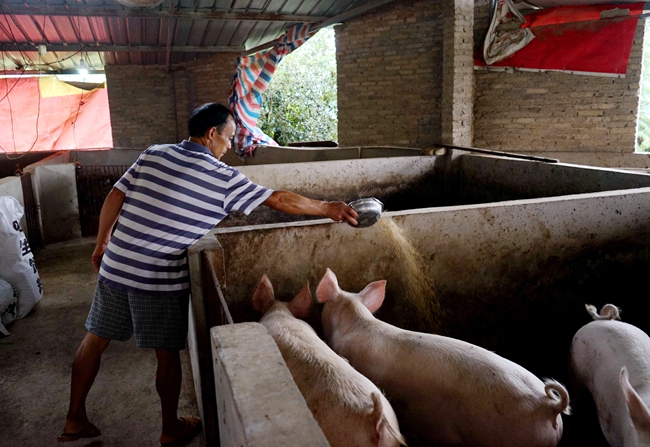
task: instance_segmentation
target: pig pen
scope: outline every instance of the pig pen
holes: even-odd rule
[[[364,230],[327,220],[286,217],[261,206],[249,216],[231,216],[190,250],[192,285],[191,350],[196,387],[208,439],[221,439],[221,445],[326,445],[291,380],[268,333],[256,322],[261,317],[251,309],[250,299],[257,282],[265,272],[274,284],[277,299],[290,299],[308,280],[313,294],[327,267],[335,271],[342,289],[357,292],[374,280],[387,279],[386,301],[374,316],[402,328],[442,334],[477,344],[521,365],[541,378],[554,377],[572,391],[568,373],[569,346],[576,331],[591,320],[583,305],[613,303],[623,308],[622,319],[648,332],[647,271],[650,266],[647,240],[650,235],[650,176],[641,173],[447,151],[444,155],[238,167],[253,181],[275,189],[288,189],[317,199],[350,201],[360,197],[377,197],[387,205],[381,222]],[[564,417],[565,428],[561,446],[607,446],[591,408],[585,406],[573,416]],[[407,294],[414,275],[422,274],[431,281],[434,290],[424,303]],[[418,262],[409,264],[404,245],[414,248]],[[318,305],[309,323],[320,332]],[[219,326],[231,320],[235,325]]]

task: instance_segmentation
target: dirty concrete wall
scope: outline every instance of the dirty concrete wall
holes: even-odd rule
[[[391,145],[423,148],[441,140],[442,63],[443,41],[443,2],[438,0],[409,0],[392,3],[373,12],[348,21],[335,28],[336,32],[338,83],[339,146],[366,145]]]
[[[241,166],[236,168],[254,182],[272,189],[289,190],[313,199],[350,202],[363,197],[375,197],[383,202],[386,210],[400,210],[415,207],[434,206],[445,204],[446,192],[445,159],[433,156],[406,156],[389,158],[355,159],[347,160],[250,166]],[[220,228],[272,222],[282,222],[314,219],[310,216],[290,215],[259,206],[248,217],[239,212],[231,214],[219,224]]]
[[[31,172],[36,202],[38,207],[41,226],[43,230],[43,243],[48,244],[64,241],[81,237],[81,231],[79,219],[79,211],[76,184],[75,167],[73,163],[59,164],[48,164],[41,162],[26,168],[25,172]]]
[[[117,166],[132,165],[136,160],[143,150],[133,149],[113,149],[115,150],[95,151],[70,151],[70,161],[73,163],[78,162],[84,166]]]
[[[367,158],[413,156],[420,156],[420,150],[416,148],[381,146],[323,148],[293,147],[260,146],[256,149],[254,157],[239,157],[231,149],[220,160],[231,166],[241,166],[271,164],[294,163]]]
[[[132,65],[106,66],[106,73],[114,143],[115,147],[143,150],[152,144],[177,142],[187,138],[187,120],[191,111],[205,102],[221,102],[227,104],[227,97],[234,72],[236,54],[226,53],[172,66],[171,73],[163,66],[144,66]]]
[[[618,78],[557,73],[516,72],[512,73],[477,71],[475,75],[474,146],[484,148],[557,158],[566,163],[613,167],[650,167],[650,155],[634,154],[645,20],[639,20],[625,78]],[[488,1],[476,1],[475,18],[475,46],[480,47],[490,22]]]
[[[489,182],[494,176],[502,180],[511,201],[481,205],[446,206],[386,212],[377,225],[363,230],[322,218],[308,222],[272,223],[247,227],[218,227],[212,232],[221,247],[216,274],[235,322],[258,321],[261,316],[250,307],[251,294],[263,273],[271,277],[277,299],[288,300],[308,281],[313,292],[328,267],[334,271],[343,289],[358,292],[371,281],[387,279],[387,298],[375,316],[402,328],[443,334],[477,344],[519,364],[541,377],[552,377],[568,385],[568,353],[573,334],[591,319],[583,308],[586,303],[600,307],[609,301],[625,309],[624,320],[649,332],[647,317],[650,306],[643,297],[650,285],[646,272],[650,267],[650,251],[646,245],[650,232],[650,212],[646,205],[650,195],[647,175],[625,172],[547,163],[537,163],[464,154],[448,159],[442,156],[380,160],[352,160],[294,165],[245,166],[246,174],[277,188],[300,188],[337,194],[362,189],[363,183],[383,180],[374,176],[388,168],[408,173],[408,165],[435,168],[437,162],[472,177],[472,185],[484,180],[483,189],[504,192]],[[572,430],[580,441],[563,443],[567,446],[606,446],[596,422],[587,432]],[[540,189],[545,185],[552,191],[571,195],[512,201],[525,193]],[[317,305],[307,321],[320,332],[319,309]],[[522,189],[520,178],[527,178],[532,187]],[[580,187],[602,192],[581,194]],[[606,188],[637,188],[611,191]]]
[[[626,320],[648,331],[648,301],[640,298],[649,285],[645,274],[650,262],[646,240],[650,233],[650,217],[646,204],[650,197],[650,188],[483,205],[476,205],[387,213],[377,225],[359,230],[345,224],[322,220],[307,225],[275,224],[260,227],[215,229],[214,234],[223,249],[224,290],[234,321],[256,321],[260,317],[250,308],[250,297],[260,277],[266,273],[276,287],[276,298],[289,299],[308,280],[313,291],[327,268],[334,270],[343,289],[358,292],[369,282],[382,279],[388,280],[386,301],[376,316],[398,326],[419,330],[431,327],[436,331],[480,345],[516,362],[542,377],[551,376],[566,383],[568,348],[574,332],[590,320],[584,309],[585,302],[599,306],[612,301],[627,312]],[[409,282],[420,273],[405,260],[409,244],[415,248],[424,275],[433,281],[434,290],[428,302],[419,301],[409,293]],[[438,326],[428,326],[420,316],[433,311],[437,312]],[[429,305],[434,298],[439,305],[439,312]]]
[[[438,168],[442,161],[438,156],[412,156],[408,157],[362,159],[340,160],[292,164],[279,164],[237,167],[239,171],[255,182],[272,189],[286,189],[315,198],[327,200],[351,200],[362,197],[369,197],[380,192],[385,195],[389,195],[405,187],[425,183],[439,173]],[[426,201],[426,196],[420,198]]]
[[[454,159],[454,170],[458,173],[454,190],[459,194],[454,200],[455,204],[473,204],[511,200],[548,197],[646,187],[650,187],[650,175],[642,173],[556,163],[542,163],[533,161],[474,155],[466,155]]]
[[[220,446],[225,447],[330,447],[293,379],[275,343],[264,326],[257,323],[243,323],[216,327],[211,330],[214,373],[219,420]]]

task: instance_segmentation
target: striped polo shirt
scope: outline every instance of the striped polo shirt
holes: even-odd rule
[[[232,211],[240,211],[248,214],[267,199],[274,191],[254,183],[235,169],[221,162],[204,146],[186,140],[179,144],[152,146],[143,152],[138,159],[114,186],[126,195],[115,229],[102,259],[98,280],[113,287],[146,295],[176,295],[187,293],[190,287],[186,249],[207,233]]]

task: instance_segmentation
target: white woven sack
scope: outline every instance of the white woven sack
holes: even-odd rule
[[[16,320],[17,314],[17,293],[8,282],[1,278],[0,279],[0,333],[6,336],[10,334],[5,327]]]
[[[0,196],[0,277],[4,278],[17,292],[18,296],[17,305],[17,319],[25,317],[32,309],[40,299],[42,295],[42,284],[36,268],[33,255],[25,234],[19,224],[20,220],[24,213],[24,209],[15,198],[8,196]]]

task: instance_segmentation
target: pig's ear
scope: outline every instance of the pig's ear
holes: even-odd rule
[[[273,305],[275,301],[273,287],[269,279],[265,273],[260,280],[253,294],[252,299],[252,305],[255,310],[264,313]]]
[[[380,281],[376,281],[369,284],[359,293],[361,300],[365,307],[369,309],[372,314],[382,305],[385,296],[386,280],[380,280]]]
[[[337,279],[334,273],[328,268],[324,276],[321,280],[317,288],[316,294],[319,302],[323,303],[336,296],[340,293],[340,290]]]
[[[312,303],[312,296],[309,289],[309,283],[307,283],[298,293],[292,300],[288,305],[288,307],[294,317],[299,318],[305,318],[309,316],[310,311]]]

